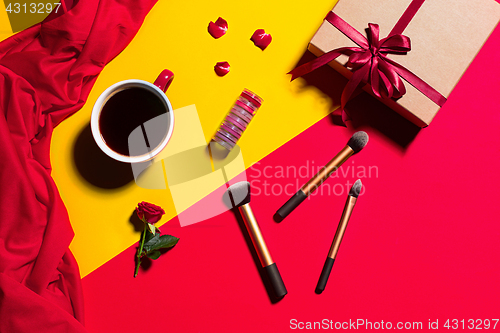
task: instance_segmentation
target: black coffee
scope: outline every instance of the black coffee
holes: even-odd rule
[[[144,88],[133,87],[115,93],[105,104],[101,111],[99,123],[99,127],[103,139],[108,146],[114,151],[123,155],[130,156],[129,147],[129,137],[131,133],[146,122],[167,112],[167,108],[162,100],[154,93]],[[146,154],[159,145],[165,136],[168,130],[169,124],[166,116],[158,118],[160,122],[155,122],[155,127],[156,131],[161,130],[161,135],[148,135],[143,125],[142,130],[145,134],[144,139],[146,145],[134,145],[133,155],[136,156]]]

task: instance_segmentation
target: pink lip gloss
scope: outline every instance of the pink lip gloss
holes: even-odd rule
[[[234,147],[241,136],[261,105],[263,100],[257,95],[245,88],[244,90],[240,95],[230,111],[220,126],[212,140],[218,143],[222,146],[230,151]]]

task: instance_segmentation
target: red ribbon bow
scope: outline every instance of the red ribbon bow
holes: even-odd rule
[[[341,99],[341,109],[343,110],[355,90],[362,82],[370,84],[374,95],[380,98],[398,98],[407,93],[402,78],[414,86],[441,107],[447,99],[406,68],[385,56],[389,54],[400,54],[404,55],[411,50],[411,43],[408,37],[398,33],[393,33],[379,41],[379,25],[368,23],[367,38],[360,33],[334,13],[330,12],[325,19],[336,27],[360,47],[341,47],[328,52],[316,59],[300,66],[288,73],[292,75],[293,80],[314,70],[332,61],[343,54],[350,57],[346,65],[353,74],[343,91]]]
[[[344,92],[353,90],[362,82],[370,83],[374,94],[378,97],[385,98],[398,98],[405,94],[406,90],[404,84],[397,71],[399,65],[386,57],[386,54],[405,54],[411,50],[410,39],[400,34],[392,36],[379,40],[379,25],[370,23],[368,30],[368,38],[360,44],[361,48],[348,48],[350,54],[347,66],[351,68],[353,72],[353,76],[349,82]],[[350,93],[349,96],[345,96],[348,100]]]

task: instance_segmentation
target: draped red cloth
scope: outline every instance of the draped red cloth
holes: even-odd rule
[[[80,277],[77,264],[68,247],[73,237],[73,233],[66,210],[51,175],[49,152],[52,132],[55,126],[82,107],[98,75],[106,64],[121,52],[134,37],[156,0],[82,0],[74,3],[70,0],[65,2],[57,14],[53,13],[43,22],[23,31],[0,43],[0,332],[84,332],[83,303]]]

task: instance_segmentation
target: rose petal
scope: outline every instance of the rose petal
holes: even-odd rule
[[[138,218],[142,220],[144,215],[142,211],[137,207],[136,206],[136,211]]]
[[[157,222],[161,219],[163,214],[159,215],[152,215],[146,220],[151,224],[153,224]]]
[[[262,50],[266,49],[269,44],[271,43],[272,39],[271,35],[270,34],[266,34],[264,29],[257,29],[252,36],[251,39],[257,47],[258,47]]]
[[[139,203],[137,208],[136,209],[137,214],[140,219],[146,222],[150,223],[154,223],[158,222],[165,213],[163,209],[159,206],[144,201],[140,203]]]
[[[214,67],[214,69],[217,75],[221,77],[226,75],[230,70],[230,66],[228,62],[226,61],[224,62],[218,62]]]
[[[208,27],[208,31],[213,38],[217,39],[223,36],[226,32],[228,28],[228,26],[227,21],[220,17],[219,17],[215,23],[211,21]]]

